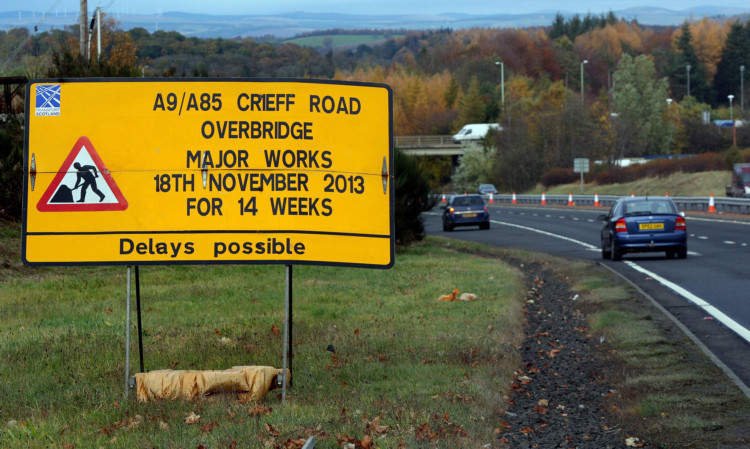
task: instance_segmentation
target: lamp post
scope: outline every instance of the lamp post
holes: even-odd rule
[[[686,67],[687,77],[687,95],[689,98],[690,94],[690,77],[691,65],[689,64],[688,63]]]
[[[588,60],[583,60],[581,63],[581,99],[582,105],[584,102],[584,65],[588,63]]]
[[[730,107],[730,118],[732,122],[733,140],[733,145],[736,146],[736,131],[735,122],[733,116],[733,101],[734,95],[729,94],[727,98],[729,99]]]
[[[745,66],[741,64],[740,68],[741,76],[741,93],[740,91],[741,97],[741,110],[744,110],[744,76]]]
[[[495,64],[496,66],[499,65],[501,69],[501,102],[503,109],[503,113],[504,111],[505,100],[504,89],[504,63],[501,61],[496,61]]]
[[[668,105],[668,108],[671,108],[671,105],[673,101],[673,99],[669,98],[667,98],[666,101]]]

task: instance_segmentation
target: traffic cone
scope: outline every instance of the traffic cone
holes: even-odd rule
[[[715,213],[717,212],[715,206],[713,193],[712,191],[709,199],[708,212],[709,213]]]
[[[665,194],[665,197],[669,197],[668,190]]]
[[[444,204],[447,201],[446,198],[444,191],[442,194],[442,198],[441,200]]]
[[[493,193],[490,193],[489,202],[491,204],[495,203],[494,202],[494,198]]]
[[[572,196],[572,192],[569,193],[568,206],[573,206],[576,204],[573,201]]]
[[[634,197],[634,191],[631,191],[631,197]]]
[[[517,193],[513,192],[512,197],[512,204],[517,204],[516,194]]]
[[[599,197],[598,196],[598,192],[595,192],[594,205],[596,207],[600,207]]]
[[[545,192],[543,192],[541,198],[541,205],[546,205],[546,201]]]

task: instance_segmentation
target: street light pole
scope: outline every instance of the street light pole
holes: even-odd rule
[[[733,138],[733,145],[736,146],[736,129],[735,122],[733,116],[733,101],[734,95],[729,94],[728,97],[730,105],[730,118],[732,122]]]
[[[740,66],[741,78],[741,110],[744,110],[744,75],[745,67],[746,66],[742,65]]]
[[[583,60],[581,64],[581,77],[580,75],[581,81],[581,99],[582,105],[584,102],[584,65],[588,63],[588,60]]]
[[[500,65],[501,71],[501,102],[504,113],[505,100],[504,87],[504,63],[501,61],[497,61],[496,60],[495,65]]]
[[[690,77],[691,65],[689,64],[688,63],[686,67],[687,75],[687,95],[689,98],[690,94]]]

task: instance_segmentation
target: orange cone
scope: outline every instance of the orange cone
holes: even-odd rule
[[[490,193],[489,202],[491,204],[495,203],[494,202],[494,198],[493,193]]]
[[[444,192],[442,194],[442,198],[441,200],[444,204],[446,201],[446,197]]]
[[[713,193],[712,191],[709,200],[708,213],[715,213],[717,212],[715,206]]]
[[[631,191],[631,197],[634,197],[634,191]]]
[[[541,203],[542,205],[546,205],[546,201],[545,192],[543,192],[541,198]]]
[[[596,207],[600,207],[599,197],[598,196],[598,192],[595,192],[594,205]]]
[[[669,197],[668,190],[665,194],[665,197]]]
[[[572,192],[569,193],[568,206],[573,206],[576,204],[573,201],[572,196]]]
[[[513,192],[512,197],[512,204],[517,204],[516,194],[517,193]]]

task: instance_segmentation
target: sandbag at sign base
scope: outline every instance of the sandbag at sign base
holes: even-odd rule
[[[146,373],[137,373],[135,376],[137,397],[141,402],[156,399],[194,399],[217,393],[237,393],[239,400],[243,402],[254,401],[262,401],[270,389],[281,384],[283,370],[267,366],[238,366],[225,370],[218,371],[182,370],[159,370]],[[292,374],[287,370],[286,380],[288,385]]]

